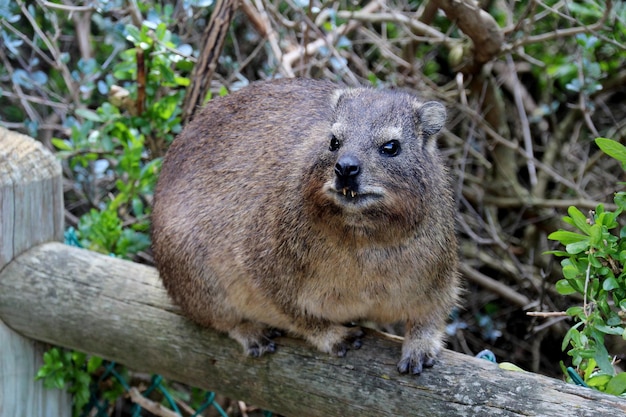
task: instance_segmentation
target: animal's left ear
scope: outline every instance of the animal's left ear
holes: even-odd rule
[[[426,139],[439,132],[443,127],[446,121],[447,113],[446,109],[441,103],[434,101],[430,101],[417,105],[414,104],[419,128],[420,128]]]
[[[341,88],[343,89],[338,89],[333,91],[331,95],[330,100],[331,107],[335,110],[336,110],[339,105],[343,99],[344,100],[347,97],[350,91],[349,89],[345,89]]]

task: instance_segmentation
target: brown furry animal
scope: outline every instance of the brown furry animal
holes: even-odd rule
[[[432,366],[442,346],[444,322],[458,295],[457,252],[454,205],[447,175],[434,140],[447,118],[445,108],[437,102],[423,102],[406,92],[342,87],[328,82],[299,79],[257,83],[228,96],[211,100],[172,144],[164,160],[156,192],[153,216],[153,243],[155,258],[163,282],[173,299],[193,321],[227,333],[241,344],[247,354],[255,356],[274,351],[273,329],[280,329],[308,340],[320,350],[342,356],[361,345],[361,329],[343,325],[363,319],[379,323],[406,322],[406,334],[398,369],[401,373],[419,374],[424,366]]]

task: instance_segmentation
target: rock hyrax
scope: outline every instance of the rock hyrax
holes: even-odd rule
[[[277,328],[307,340],[320,350],[344,357],[347,349],[360,347],[361,329],[345,325],[363,320],[384,324],[404,321],[406,332],[398,367],[399,372],[419,374],[424,367],[432,366],[441,348],[445,321],[458,296],[457,247],[455,232],[455,208],[447,174],[434,139],[444,124],[447,115],[443,105],[432,101],[424,102],[406,92],[365,88],[346,88],[329,82],[295,79],[257,83],[225,97],[212,100],[172,143],[164,160],[156,192],[153,216],[153,244],[156,263],[166,289],[187,316],[198,323],[230,334],[251,357],[275,350],[271,337]]]

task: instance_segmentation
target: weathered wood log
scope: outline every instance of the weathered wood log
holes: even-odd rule
[[[328,416],[349,415],[372,416],[487,416],[619,416],[626,415],[626,400],[604,394],[531,373],[506,371],[487,361],[448,351],[442,354],[440,363],[417,377],[399,375],[394,367],[401,351],[399,342],[369,330],[359,351],[350,351],[346,358],[337,358],[316,351],[302,341],[289,338],[278,338],[278,352],[257,359],[244,357],[239,345],[225,336],[197,326],[181,316],[178,308],[171,304],[154,268],[55,243],[48,243],[36,247],[16,258],[0,274],[0,317],[10,326],[28,337],[91,353],[125,364],[133,369],[159,373],[169,378],[228,395],[285,415],[302,416]]]
[[[63,203],[61,166],[52,154],[44,149],[42,145],[27,136],[12,132],[0,127],[0,270],[17,255],[40,243],[61,239],[63,235]],[[29,416],[71,416],[71,396],[63,391],[45,389],[40,381],[33,380],[37,370],[42,364],[42,352],[46,349],[43,345],[20,335],[10,329],[0,319],[0,417]]]

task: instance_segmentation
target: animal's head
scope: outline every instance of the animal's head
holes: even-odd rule
[[[307,189],[318,208],[322,208],[331,216],[339,217],[344,224],[365,231],[386,225],[412,228],[424,213],[423,207],[437,190],[433,190],[432,176],[441,176],[442,169],[436,146],[436,135],[442,128],[446,119],[446,111],[443,105],[435,101],[424,102],[405,92],[359,88],[339,90],[333,95],[333,117],[329,124],[323,150],[311,173],[317,183],[311,184]]]

